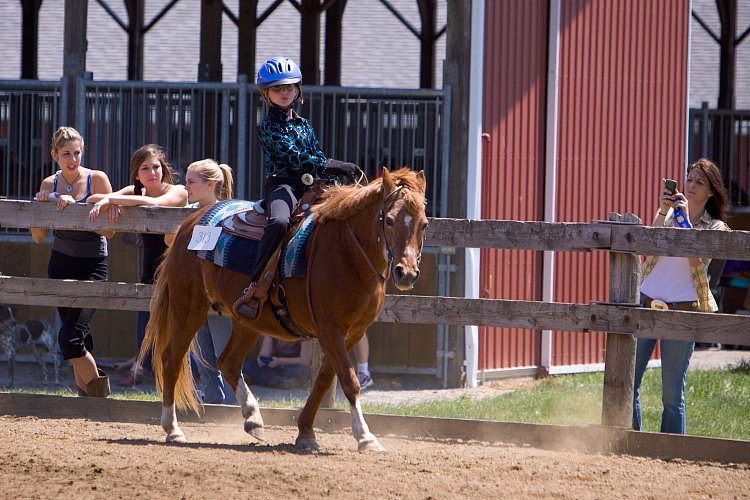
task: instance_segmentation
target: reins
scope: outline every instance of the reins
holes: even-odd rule
[[[349,220],[347,220],[347,227],[351,236],[355,243],[357,248],[362,255],[365,261],[376,276],[380,284],[384,284],[387,280],[390,273],[390,269],[392,262],[393,258],[389,251],[388,265],[385,276],[381,275],[381,273],[377,270],[372,262],[361,245],[352,228]]]
[[[379,212],[380,233],[385,244],[387,264],[385,275],[382,275],[376,268],[372,261],[367,254],[356,236],[352,228],[349,220],[347,220],[347,227],[352,238],[365,261],[376,276],[380,284],[384,284],[390,275],[394,257],[388,241],[385,236],[384,226],[385,212],[385,207],[388,199],[398,193],[403,187],[403,185],[399,185],[384,198],[382,207]],[[379,234],[378,243],[381,237]],[[421,256],[421,248],[420,253]]]

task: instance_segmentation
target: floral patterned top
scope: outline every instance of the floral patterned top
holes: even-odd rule
[[[325,169],[328,159],[321,149],[320,144],[309,122],[295,113],[290,119],[283,110],[275,107],[271,107],[259,126],[259,140],[263,153],[266,177],[266,191],[281,184],[287,184],[293,188],[298,197],[309,188],[301,180],[302,174],[308,174],[319,177],[327,181],[334,181],[333,177],[325,173]]]

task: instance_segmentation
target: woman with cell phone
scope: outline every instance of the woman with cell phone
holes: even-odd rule
[[[725,221],[728,198],[718,167],[708,159],[703,158],[689,165],[683,193],[677,190],[676,182],[666,178],[659,197],[659,209],[651,226],[690,229],[730,230]],[[640,289],[642,306],[656,309],[704,312],[714,312],[719,309],[709,287],[707,271],[711,258],[691,258],[663,256],[648,256],[643,265],[643,278]],[[695,342],[661,339],[662,395],[663,410],[661,421],[661,432],[684,434],[686,426],[685,409],[685,385],[688,366],[695,346]],[[640,387],[645,370],[656,344],[656,339],[637,339],[633,410],[633,429],[642,430]]]

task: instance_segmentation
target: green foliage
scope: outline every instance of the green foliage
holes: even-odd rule
[[[436,401],[415,405],[390,406],[364,404],[364,410],[369,413],[507,421],[517,422],[574,425],[599,424],[601,420],[603,373],[593,373],[550,377],[541,381],[533,390],[512,392],[493,398],[481,400],[466,397],[453,401]],[[690,371],[687,378],[686,397],[687,434],[693,435],[750,440],[750,374],[746,371]],[[647,370],[642,383],[641,398],[644,431],[659,432],[662,411],[661,396],[661,370]]]

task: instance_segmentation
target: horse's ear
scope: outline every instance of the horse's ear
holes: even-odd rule
[[[386,196],[392,192],[393,192],[396,186],[392,176],[387,168],[383,166],[382,171],[382,175],[384,192],[384,196]]]
[[[426,178],[424,174],[424,171],[420,171],[416,174],[417,182],[418,184],[421,192],[424,193],[426,192]]]

